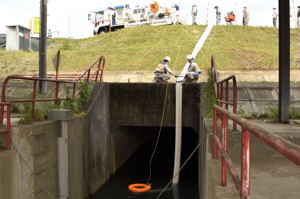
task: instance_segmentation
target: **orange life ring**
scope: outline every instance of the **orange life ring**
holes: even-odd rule
[[[152,13],[156,13],[159,9],[159,4],[155,1],[151,4],[150,5],[150,10]]]
[[[132,192],[141,193],[149,191],[151,188],[151,186],[147,184],[137,183],[136,184],[132,184],[128,186],[128,189]]]

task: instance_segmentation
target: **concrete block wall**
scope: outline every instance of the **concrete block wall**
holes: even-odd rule
[[[273,107],[278,106],[278,93],[279,95],[278,83],[269,83],[265,82],[255,83],[244,83],[246,82],[238,83],[237,95],[238,101],[238,110],[243,110],[246,114],[259,113],[266,113],[269,108]],[[290,107],[296,111],[300,112],[300,83],[291,83],[290,94]],[[230,93],[230,99],[232,99],[231,92]]]
[[[12,132],[13,140],[13,145],[11,153],[17,154],[8,156],[13,160],[14,160],[12,168],[16,167],[19,172],[16,182],[13,185],[15,194],[16,193],[23,197],[14,197],[12,198],[33,199],[58,198],[58,180],[57,157],[57,137],[60,136],[60,122],[56,121],[45,121],[29,125],[14,127]],[[70,198],[75,199],[81,199],[87,196],[87,183],[86,170],[88,170],[85,165],[86,161],[87,145],[87,120],[85,116],[79,116],[81,117],[76,117],[69,121],[69,169],[70,177],[69,182],[70,194]],[[3,160],[0,154],[0,168],[3,165]],[[13,174],[18,172],[9,170],[8,173]],[[3,153],[6,151],[1,151],[1,153]]]
[[[49,198],[57,198],[58,191],[57,182],[57,143],[56,139],[59,132],[60,126],[58,122],[51,122],[47,121],[29,125],[14,127],[12,131],[13,143],[12,149],[18,151],[18,165],[20,168],[20,174],[19,178],[20,182],[20,193],[24,199]]]

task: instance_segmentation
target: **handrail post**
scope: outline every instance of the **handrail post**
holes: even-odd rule
[[[228,101],[229,103],[229,81],[228,79],[225,83],[225,100],[226,102],[225,107],[227,111],[229,107]],[[228,125],[228,119],[227,121],[227,127]]]
[[[232,81],[233,79],[233,113],[237,114],[237,86],[235,77],[234,75]],[[237,125],[236,121],[233,121],[233,130],[236,130],[237,129]]]
[[[225,98],[226,102],[230,101],[229,100],[229,81],[230,80],[226,81],[225,86]],[[226,103],[225,108],[226,106],[226,109],[227,111],[229,106],[228,103]]]
[[[4,113],[4,106],[1,105],[0,108],[0,125],[4,124],[3,123]]]
[[[101,65],[102,61],[102,57],[100,57],[99,60],[96,74],[95,81],[96,83],[98,79],[98,78]]]
[[[100,81],[101,83],[103,80],[103,73],[105,65],[105,57],[102,56],[102,63],[101,68]]]
[[[55,104],[59,103],[58,102],[58,98],[59,88],[59,83],[57,80],[56,84],[55,93],[55,97],[54,95],[55,99]]]
[[[220,107],[221,105],[220,99],[221,100],[222,100],[221,97],[221,90],[220,89],[221,85],[219,84],[217,84],[217,101],[218,99],[217,103]]]
[[[242,129],[242,142],[241,151],[242,149],[241,158],[241,187],[240,185],[241,191],[240,189],[241,198],[247,198],[248,195],[249,197],[250,176],[250,133],[248,130]]]
[[[73,95],[72,93],[73,98],[75,98],[76,92],[76,87],[77,83],[75,81],[73,84]]]
[[[2,86],[2,93],[0,102],[4,102],[2,103],[6,102],[6,89],[8,82],[10,78],[9,76],[3,81]],[[3,123],[4,115],[4,106],[1,106],[0,111],[0,125],[4,124]]]
[[[217,136],[217,125],[218,119],[217,115],[217,111],[214,107],[213,112],[213,158],[216,159],[217,159],[218,155],[217,144],[214,138],[214,136]]]
[[[228,119],[227,115],[222,113],[222,117],[221,115],[222,121],[222,154],[221,171],[221,185],[223,186],[227,186],[227,164],[224,155],[225,152],[227,152],[227,129]]]
[[[32,118],[33,120],[35,116],[35,112],[34,114],[35,111],[36,95],[37,84],[37,80],[34,80],[34,82],[32,94]]]
[[[219,97],[220,101],[221,99],[220,106],[223,107],[223,101],[222,103],[223,99],[223,82],[221,82],[220,91],[220,99]]]
[[[90,77],[90,73],[91,69],[88,70],[87,78],[87,82],[89,82]]]
[[[7,120],[6,135],[6,149],[9,150],[11,149],[10,136],[11,125],[10,116],[10,104],[7,104]]]

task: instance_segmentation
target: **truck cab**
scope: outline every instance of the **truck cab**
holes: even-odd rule
[[[104,33],[109,31],[113,31],[115,30],[124,28],[125,18],[125,13],[127,9],[125,6],[117,6],[113,8],[110,7],[104,10],[102,10],[94,12],[94,18],[92,22],[94,25],[94,29],[93,31],[94,35]]]

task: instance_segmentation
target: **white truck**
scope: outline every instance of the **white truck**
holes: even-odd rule
[[[94,35],[115,30],[129,27],[133,27],[143,25],[158,25],[177,24],[181,23],[179,15],[179,5],[174,5],[170,8],[160,6],[157,2],[153,2],[148,6],[136,6],[132,8],[128,5],[124,5],[112,7],[107,7],[109,8],[103,10],[90,13],[88,18],[91,20],[94,25]]]

